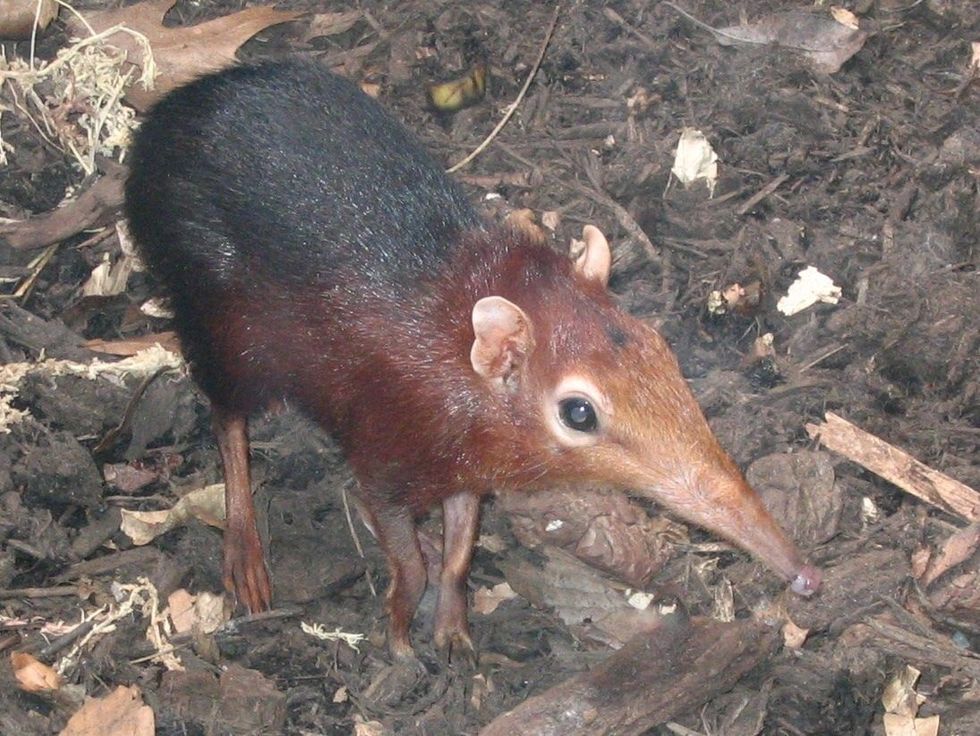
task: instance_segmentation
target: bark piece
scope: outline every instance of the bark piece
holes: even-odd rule
[[[723,623],[705,618],[674,627],[665,626],[650,634],[638,635],[598,666],[522,703],[519,707],[497,718],[480,732],[480,736],[510,736],[517,733],[527,736],[602,736],[606,734],[640,734],[702,704],[714,696],[729,689],[744,675],[773,653],[778,644],[778,631],[752,620]]]
[[[103,226],[117,216],[123,201],[123,186],[126,168],[121,166],[113,166],[108,172],[97,179],[79,196],[44,214],[22,221],[8,221],[0,223],[0,235],[11,248],[22,250],[40,248],[66,239],[83,230]]]
[[[819,440],[824,445],[893,483],[903,490],[940,509],[973,522],[980,521],[980,493],[940,472],[925,465],[907,453],[866,432],[835,414],[827,412],[824,424],[806,424],[806,430],[811,437]]]

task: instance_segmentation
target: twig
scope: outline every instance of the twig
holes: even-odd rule
[[[800,374],[814,367],[847,347],[846,345],[839,345],[834,348],[824,353],[800,368]]]
[[[11,298],[19,298],[26,301],[44,268],[46,267],[59,247],[61,243],[51,243],[41,255],[34,259],[31,268],[33,269],[31,273],[18,287]]]
[[[449,168],[446,173],[453,173],[469,163],[477,156],[485,150],[506,124],[520,105],[539,69],[556,28],[560,10],[560,4],[555,6],[552,18],[543,41],[537,58],[523,86],[514,101],[508,107],[503,117],[481,144],[463,159]]]
[[[7,540],[6,545],[10,548],[17,550],[25,554],[38,560],[48,560],[48,555],[35,546],[21,540],[12,539],[14,540]]]
[[[349,530],[357,552],[362,559],[365,557],[364,552],[354,525],[349,504],[347,490],[347,483],[341,488],[342,501]],[[372,597],[377,598],[377,592],[374,586],[370,573],[366,571],[365,578],[366,578]]]
[[[804,427],[811,438],[817,439],[828,448],[837,452],[889,481],[908,493],[938,508],[973,522],[980,521],[980,494],[964,484],[920,462],[910,455],[828,411],[823,424],[808,424]]]
[[[603,192],[585,186],[576,181],[572,180],[566,183],[570,187],[601,205],[611,210],[615,215],[619,223],[627,233],[639,242],[652,262],[660,264],[663,260],[659,251],[629,212],[621,205]]]
[[[19,598],[36,599],[45,598],[74,596],[78,594],[78,586],[54,586],[45,588],[40,587],[26,588],[14,588],[0,589],[0,599]]]
[[[68,632],[56,638],[49,643],[38,652],[38,658],[44,660],[49,659],[62,650],[71,645],[80,638],[86,635],[93,629],[96,624],[96,619],[90,619],[81,623]]]
[[[96,447],[92,449],[92,454],[96,456],[104,454],[114,446],[121,435],[129,429],[136,411],[144,394],[156,379],[166,372],[173,370],[171,366],[162,366],[151,374],[144,377],[140,384],[135,390],[128,403],[122,419],[117,426],[109,430],[102,438]]]
[[[769,196],[784,183],[789,179],[789,174],[782,174],[771,181],[748,200],[737,210],[737,215],[744,215],[751,211],[756,205]]]
[[[660,52],[661,48],[653,39],[632,26],[618,13],[611,8],[604,8],[603,13],[608,19],[621,26],[622,28],[642,42],[650,50],[656,53]]]

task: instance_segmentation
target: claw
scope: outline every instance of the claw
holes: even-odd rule
[[[243,533],[236,533],[230,529],[225,532],[224,549],[223,581],[226,588],[251,614],[271,609],[271,584],[262,549],[262,545],[257,533],[252,534],[247,530]]]

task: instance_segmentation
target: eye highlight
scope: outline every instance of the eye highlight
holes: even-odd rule
[[[580,397],[570,397],[559,402],[559,416],[563,424],[570,429],[586,433],[594,433],[598,426],[598,419],[594,408],[588,399]]]

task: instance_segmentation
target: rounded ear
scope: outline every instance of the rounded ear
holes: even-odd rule
[[[480,299],[474,306],[472,312],[472,321],[475,337],[470,353],[471,363],[475,372],[492,383],[502,386],[524,365],[533,345],[531,323],[522,309],[503,297],[491,296]]]
[[[602,232],[596,227],[590,224],[583,227],[583,238],[585,245],[582,251],[575,260],[575,267],[578,272],[590,280],[597,280],[604,286],[608,283],[611,267],[611,251],[607,240]]]

